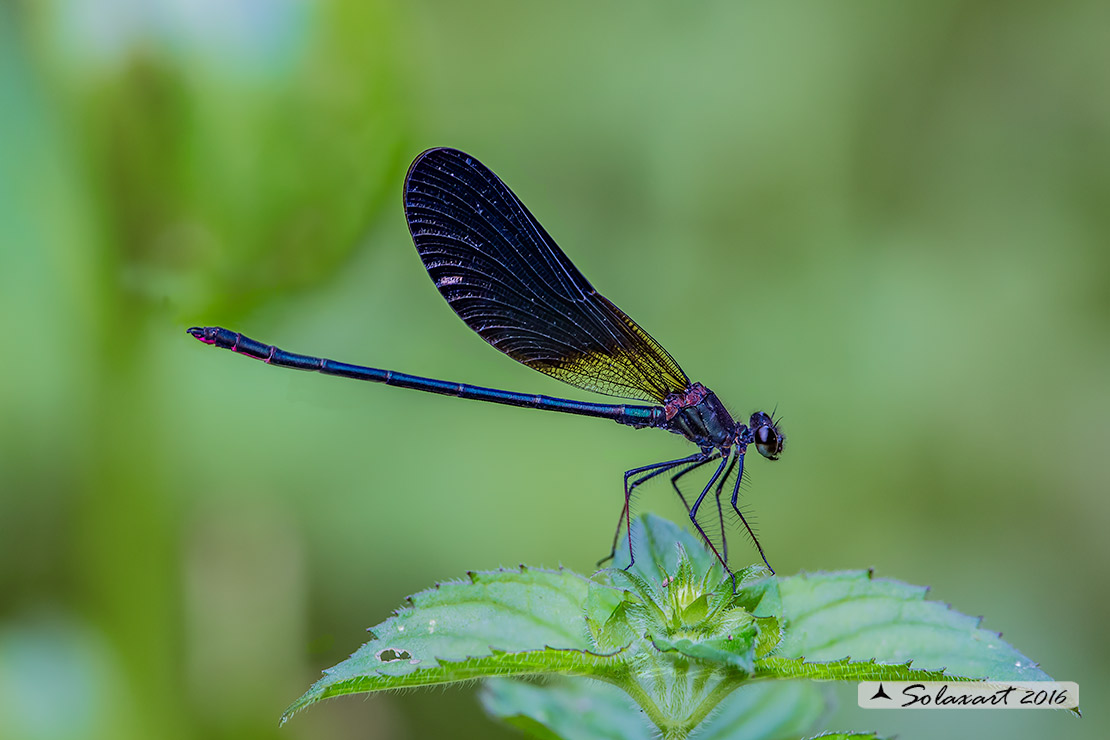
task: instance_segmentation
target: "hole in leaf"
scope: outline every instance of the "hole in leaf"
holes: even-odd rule
[[[411,660],[412,656],[410,652],[402,649],[387,648],[377,652],[376,657],[383,662],[394,662],[400,660]]]

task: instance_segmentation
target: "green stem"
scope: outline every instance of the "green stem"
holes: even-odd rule
[[[650,692],[639,682],[635,679],[631,672],[618,675],[593,675],[592,677],[613,684],[627,693],[640,707],[651,722],[660,730],[663,740],[685,740],[693,730],[697,728],[714,708],[746,680],[746,676],[730,670],[727,675],[703,698],[689,715],[679,718],[660,708]]]
[[[699,704],[690,715],[686,718],[684,728],[687,734],[699,725],[714,708],[738,687],[744,681],[745,677],[730,671],[730,675],[723,679]]]
[[[622,676],[604,675],[596,675],[592,677],[611,683],[624,691],[638,704],[650,720],[663,731],[665,738],[667,730],[671,723],[650,695],[634,678],[630,673],[626,673]]]

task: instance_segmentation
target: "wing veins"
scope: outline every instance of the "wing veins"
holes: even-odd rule
[[[463,321],[496,348],[523,363],[565,382],[600,393],[661,400],[667,393],[684,389],[689,382],[679,366],[659,343],[589,283],[518,197],[499,177],[471,156],[452,150],[430,150],[416,159],[406,180],[406,216],[423,261],[441,293]]]

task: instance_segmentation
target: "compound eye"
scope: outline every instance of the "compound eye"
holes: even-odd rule
[[[783,447],[783,438],[774,427],[765,425],[755,429],[754,436],[754,440],[756,448],[761,455],[771,460],[776,460],[781,452]]]
[[[756,429],[755,438],[757,445],[770,445],[773,439],[773,435],[770,427],[766,426],[761,426]]]

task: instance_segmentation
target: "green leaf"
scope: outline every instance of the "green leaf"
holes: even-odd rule
[[[372,639],[345,661],[332,668],[284,713],[283,722],[304,707],[331,696],[454,682],[484,677],[569,672],[581,674],[605,674],[619,664],[616,658],[590,652],[582,617],[590,582],[572,572],[523,569],[473,573],[467,581],[445,583],[410,597],[409,605],[372,630]]]
[[[645,722],[641,711],[624,693],[613,687],[584,679],[557,679],[542,684],[510,679],[496,679],[487,681],[480,698],[487,712],[535,738],[546,740],[652,740],[658,737],[658,731]],[[794,740],[814,731],[829,707],[826,693],[819,685],[808,682],[762,682],[744,686],[725,699],[714,714],[702,724],[692,736],[698,740],[725,740],[742,737],[746,740]]]
[[[718,711],[706,720],[691,736],[696,740],[731,740],[738,738],[757,740],[794,740],[815,731],[829,711],[830,703],[826,689],[819,684],[802,681],[777,681],[746,684],[734,692],[719,705]]]
[[[616,740],[652,740],[657,734],[645,720],[643,714],[626,693],[615,687],[581,678],[557,678],[541,684],[513,679],[493,679],[486,682],[480,695],[481,704],[489,714],[524,732],[531,737],[543,740],[577,740],[581,738]]]
[[[715,639],[691,639],[685,637],[673,640],[660,636],[653,636],[651,640],[656,649],[665,652],[673,651],[693,659],[733,668],[748,674],[754,673],[754,640],[756,633],[756,627],[753,621],[742,633]]]
[[[783,614],[782,602],[777,579],[773,578],[758,578],[748,583],[741,581],[735,597],[735,605],[743,608],[758,618],[769,617],[778,618]]]
[[[847,658],[904,664],[912,661],[915,668],[946,671],[949,676],[1029,681],[1050,679],[1035,663],[1001,639],[1001,634],[979,628],[980,619],[963,615],[943,603],[925,600],[927,589],[873,576],[868,570],[843,572],[807,574],[778,579],[785,622],[784,638],[773,654],[784,657],[804,657],[808,661],[831,661]]]
[[[633,523],[633,541],[635,545],[635,562],[629,570],[649,582],[656,582],[668,576],[677,576],[683,553],[690,559],[693,573],[699,576],[712,569],[718,571],[717,582],[725,576],[716,558],[699,538],[670,521],[647,513]],[[629,553],[627,547],[619,548],[613,562],[613,569],[625,569],[629,564]]]
[[[843,660],[826,662],[813,662],[799,658],[785,658],[772,656],[758,661],[756,667],[757,676],[763,678],[866,681],[886,680],[893,681],[928,681],[961,680],[961,677],[948,675],[942,671],[929,671],[912,668],[909,664],[897,664],[879,663],[874,660],[856,661]]]
[[[635,636],[627,610],[632,605],[625,594],[618,590],[596,582],[590,584],[586,609],[586,625],[594,642],[595,649],[607,652],[621,649],[631,643]]]
[[[413,596],[407,606],[373,630],[371,641],[333,668],[288,710],[283,720],[305,706],[331,696],[487,678],[549,675],[583,676],[612,684],[636,701],[635,719],[646,716],[666,738],[686,737],[691,731],[723,726],[757,737],[778,737],[772,733],[752,730],[755,715],[768,728],[768,706],[781,706],[783,717],[806,717],[804,696],[795,711],[789,708],[790,693],[760,686],[799,685],[782,681],[753,683],[751,679],[888,680],[936,680],[976,677],[1004,680],[1045,679],[1046,675],[994,633],[979,628],[979,621],[924,598],[926,590],[859,571],[776,578],[757,566],[736,572],[736,587],[706,548],[673,524],[649,516],[635,522],[634,535],[641,547],[635,568],[602,570],[590,580],[567,571],[517,569],[471,574],[468,581],[448,583]],[[586,721],[592,706],[613,710],[613,688],[561,681],[548,688],[509,683],[490,689],[489,710],[537,737],[637,736],[622,722]],[[790,727],[789,735],[796,738],[810,728]]]

